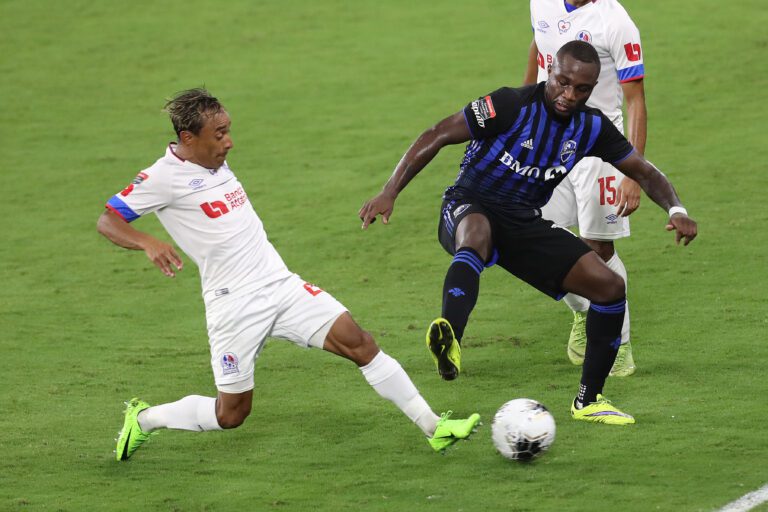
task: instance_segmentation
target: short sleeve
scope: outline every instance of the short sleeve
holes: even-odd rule
[[[168,174],[151,168],[139,173],[125,189],[111,197],[106,203],[106,207],[114,212],[127,222],[131,222],[144,215],[158,210],[170,203],[172,198],[170,178]]]
[[[611,25],[611,32],[609,36],[609,40],[611,55],[615,62],[618,79],[621,83],[642,79],[644,75],[643,53],[640,38],[639,30],[626,13],[622,20]]]
[[[633,147],[624,136],[606,116],[600,113],[599,118],[601,125],[595,142],[585,155],[597,157],[608,163],[614,164],[618,163],[626,158],[634,151]]]
[[[504,87],[497,90],[468,104],[463,111],[468,126],[473,138],[478,139],[490,138],[506,131],[513,123],[521,108],[521,96],[517,89]]]

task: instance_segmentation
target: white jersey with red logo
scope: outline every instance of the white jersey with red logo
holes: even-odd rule
[[[581,40],[591,43],[596,49],[601,61],[601,71],[596,87],[586,105],[599,109],[617,125],[621,125],[623,95],[620,83],[641,79],[644,75],[644,69],[639,31],[624,8],[615,0],[594,0],[576,9],[564,0],[530,0],[531,21],[538,52],[538,81],[546,81],[548,73],[547,69],[559,49],[566,43],[573,40]]]
[[[175,143],[170,143],[164,156],[138,175],[126,189],[110,198],[106,206],[129,223],[147,213],[154,212],[175,243],[198,265],[201,277],[203,296],[206,304],[218,297],[247,293],[267,284],[292,275],[275,249],[268,240],[261,221],[254,210],[242,186],[225,162],[219,169],[213,171],[182,159],[174,153]]]

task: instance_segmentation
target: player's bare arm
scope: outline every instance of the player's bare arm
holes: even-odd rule
[[[361,229],[365,229],[376,220],[377,215],[381,215],[383,223],[387,224],[393,211],[395,201],[398,195],[417,174],[431,161],[444,146],[470,141],[471,135],[462,110],[444,119],[421,134],[409,148],[397,165],[394,171],[380,193],[365,203],[359,211],[358,215],[363,222]]]
[[[646,160],[637,152],[633,152],[630,156],[616,165],[621,172],[635,180],[652,200],[667,212],[673,207],[682,207],[680,200],[668,179],[652,164]],[[667,225],[667,230],[676,230],[676,244],[683,240],[685,246],[697,236],[697,223],[684,213],[673,213]]]
[[[114,244],[127,249],[144,251],[149,259],[168,277],[175,277],[174,267],[180,271],[183,267],[183,262],[172,245],[157,239],[148,234],[135,229],[116,214],[106,209],[98,219],[97,228],[98,232],[104,236]]]
[[[523,85],[531,85],[537,83],[538,65],[537,59],[538,57],[538,48],[534,39],[533,39],[530,46],[526,70],[523,81]]]
[[[647,134],[647,111],[646,107],[643,80],[639,79],[623,83],[621,85],[625,100],[627,117],[627,139],[640,154],[644,154]],[[623,179],[617,191],[617,213],[622,216],[628,216],[639,208],[641,196],[639,184],[631,179]]]

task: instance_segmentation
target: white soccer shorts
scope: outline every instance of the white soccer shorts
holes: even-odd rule
[[[322,348],[325,338],[336,318],[348,310],[328,293],[306,282],[294,273],[291,277],[269,284],[254,292],[240,296],[220,298],[209,305],[206,313],[211,356],[211,363],[216,385],[219,390],[226,393],[241,393],[253,389],[255,360],[259,356],[267,337],[286,339],[304,348],[314,347]]]
[[[630,235],[629,218],[618,216],[616,202],[619,184],[625,176],[613,166],[597,158],[588,157],[581,160],[555,190],[550,200],[542,209],[542,217],[560,226],[578,228],[580,236],[587,239],[603,241],[616,240]]]

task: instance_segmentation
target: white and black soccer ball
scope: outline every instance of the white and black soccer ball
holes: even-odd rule
[[[556,428],[553,416],[542,404],[534,400],[525,398],[521,398],[509,401],[502,405],[495,415],[492,424],[492,440],[498,452],[507,459],[526,461],[538,457],[548,449],[554,441]]]

